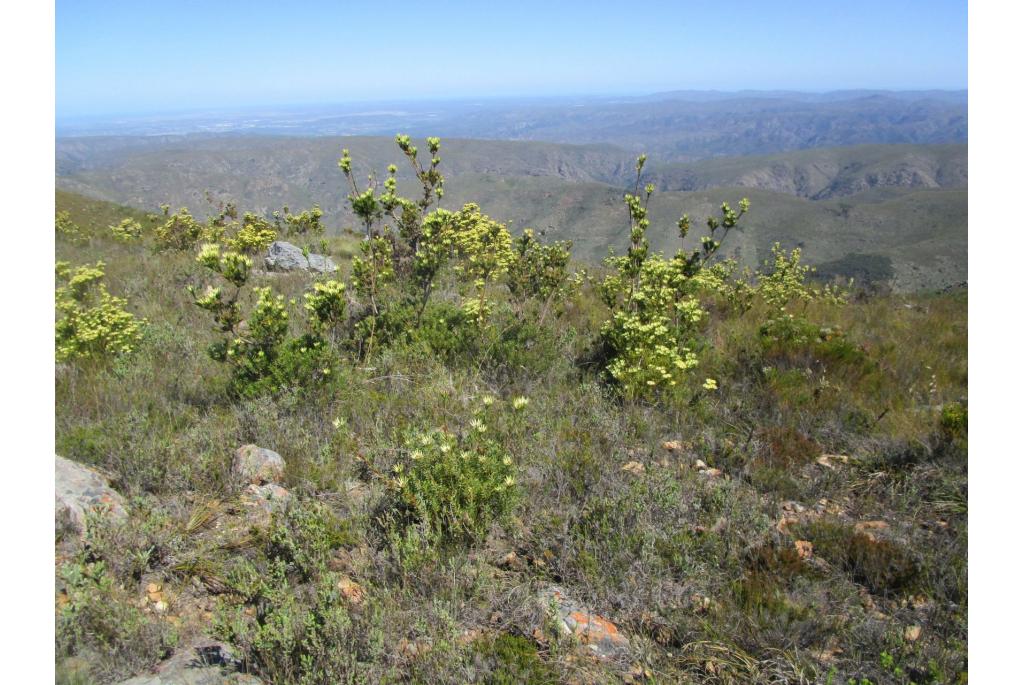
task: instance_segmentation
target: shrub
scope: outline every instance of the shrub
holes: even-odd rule
[[[154,233],[158,249],[184,251],[193,249],[206,235],[206,227],[192,216],[186,208],[181,208],[176,214],[169,214],[165,205],[164,214],[168,219],[156,228]]]
[[[506,521],[517,502],[519,490],[512,459],[494,442],[483,437],[487,427],[478,419],[474,419],[468,435],[461,439],[441,429],[411,434],[405,445],[405,458],[396,464],[387,485],[395,523],[401,527],[419,525],[429,538],[441,545],[473,544],[483,539],[493,524]]]
[[[312,291],[304,295],[304,307],[309,313],[316,327],[322,330],[330,330],[336,328],[345,320],[347,303],[345,297],[345,283],[335,280],[314,283]]]
[[[290,237],[321,236],[324,232],[324,228],[321,222],[323,213],[319,206],[315,205],[309,210],[307,210],[297,215],[289,214],[287,207],[284,210],[284,218],[286,229],[286,234]],[[274,217],[278,216],[276,212]]]
[[[109,226],[109,229],[114,237],[119,240],[125,242],[129,242],[140,239],[142,235],[142,225],[137,221],[130,218],[125,218],[118,224]]]
[[[233,250],[243,253],[256,253],[267,249],[271,243],[277,239],[278,233],[274,226],[268,221],[254,214],[246,212],[243,216],[242,223],[236,234],[225,242]]]
[[[750,201],[742,199],[738,214],[725,203],[721,206],[722,218],[708,217],[707,225],[711,234],[701,239],[701,248],[688,253],[681,250],[669,261],[659,254],[650,254],[646,233],[650,223],[646,207],[655,187],[650,183],[641,191],[640,182],[646,155],[637,158],[634,192],[624,196],[630,219],[630,246],[625,257],[610,256],[605,263],[614,271],[601,284],[602,295],[612,314],[601,329],[602,340],[610,355],[605,371],[629,397],[649,397],[660,388],[676,386],[687,371],[697,366],[697,358],[689,341],[705,314],[694,294],[699,285],[695,278],[721,246],[721,241],[715,239],[716,231],[721,227],[723,240],[748,210]],[[677,223],[681,240],[686,238],[690,228],[689,216],[683,216]]]
[[[140,320],[126,310],[127,300],[110,295],[102,282],[105,264],[99,262],[94,266],[81,266],[72,271],[66,263],[58,262],[56,270],[60,284],[56,289],[56,308],[59,316],[56,326],[56,357],[59,361],[88,358],[105,358],[132,353],[141,341],[145,320]]]
[[[190,291],[197,306],[212,313],[216,328],[223,336],[208,349],[209,356],[215,360],[230,365],[232,372],[231,390],[238,396],[249,397],[278,392],[289,388],[304,389],[331,379],[335,364],[335,355],[320,333],[332,320],[318,318],[331,316],[341,307],[339,285],[321,284],[307,298],[307,307],[313,317],[309,332],[296,338],[289,338],[289,316],[282,296],[274,294],[270,287],[253,289],[257,300],[246,318],[238,301],[251,273],[252,262],[250,258],[236,252],[221,253],[217,244],[205,244],[197,258],[199,263],[221,276],[233,289],[231,296],[226,296],[222,287],[208,287],[202,296],[191,286]]]
[[[68,656],[85,651],[93,651],[99,658],[92,661],[93,674],[103,680],[118,680],[151,667],[167,656],[178,639],[168,623],[147,616],[134,606],[129,595],[119,588],[103,562],[88,562],[74,561],[63,565],[57,574],[65,586],[59,598],[56,626],[56,643],[58,655]]]
[[[309,592],[300,593],[290,585],[280,564],[271,564],[268,572],[260,574],[251,569],[250,581],[259,587],[260,612],[248,614],[243,606],[222,605],[215,623],[215,633],[241,650],[247,669],[274,685],[317,685],[321,683],[364,683],[370,662],[381,657],[383,647],[380,627],[375,622],[377,614],[367,607],[358,615],[350,614],[338,585],[338,577],[330,573],[319,577]]]
[[[534,643],[523,637],[504,633],[493,637],[489,636],[476,640],[472,645],[474,653],[489,670],[480,681],[488,685],[553,685],[559,682],[558,673],[541,659]]]
[[[539,242],[531,229],[526,229],[523,233],[513,244],[513,257],[509,262],[507,282],[510,294],[521,301],[530,298],[542,300],[545,308],[540,318],[542,322],[548,306],[554,298],[563,296],[574,284],[570,277],[568,267],[571,255],[572,241],[561,241],[546,245]]]
[[[844,304],[847,294],[836,285],[827,285],[818,290],[808,283],[808,279],[814,272],[814,268],[801,264],[802,253],[800,248],[794,248],[788,255],[778,242],[772,245],[772,259],[764,261],[764,270],[759,273],[756,291],[770,307],[782,309],[794,302],[802,302],[807,303],[818,299],[835,304]]]
[[[944,434],[952,440],[964,440],[967,438],[968,426],[968,411],[966,406],[960,402],[946,403],[942,408],[939,421],[940,426]]]
[[[354,542],[348,527],[323,505],[315,502],[289,505],[283,512],[275,513],[270,531],[267,555],[269,559],[277,559],[287,564],[287,570],[296,572],[302,580],[308,580],[326,572],[326,565],[333,552],[343,544]]]
[[[880,539],[838,521],[821,520],[807,524],[801,528],[800,534],[813,543],[815,551],[828,561],[849,573],[853,580],[864,585],[875,594],[889,595],[914,589],[920,573],[918,562],[909,551],[897,543],[886,539]]]
[[[84,230],[72,221],[69,211],[58,211],[55,216],[55,233],[73,242],[82,242],[88,240],[88,236]]]

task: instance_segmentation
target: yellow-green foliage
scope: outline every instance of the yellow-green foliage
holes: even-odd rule
[[[321,221],[323,213],[319,206],[315,205],[309,210],[307,210],[297,215],[291,215],[285,207],[284,214],[284,218],[286,226],[286,231],[288,236],[304,236],[308,235],[319,236],[323,235],[324,231],[323,225]]]
[[[234,250],[245,253],[256,253],[264,250],[277,239],[278,233],[272,224],[266,220],[252,213],[245,213],[243,216],[242,225],[234,236],[226,241],[227,245]]]
[[[532,229],[526,229],[520,237],[514,241],[513,257],[510,261],[507,281],[510,293],[518,299],[535,298],[547,301],[553,297],[565,294],[579,284],[571,279],[568,268],[571,256],[572,241],[560,241],[545,245],[539,242]]]
[[[845,299],[845,295],[836,287],[828,286],[822,289],[815,289],[806,279],[815,271],[812,267],[801,264],[801,248],[794,248],[788,255],[777,242],[772,246],[772,259],[765,261],[763,270],[758,275],[757,293],[769,306],[783,308],[794,302],[808,302],[817,298],[822,298],[840,305]]]
[[[519,492],[513,460],[497,443],[486,438],[487,427],[481,419],[474,419],[465,437],[460,438],[444,429],[413,433],[405,443],[404,458],[395,465],[388,486],[394,505],[398,510],[398,523],[422,526],[429,538],[442,542],[470,543],[481,540],[487,533],[493,523],[506,520],[517,500]]]
[[[391,282],[395,275],[393,264],[393,249],[392,244],[386,237],[372,236],[361,244],[362,257],[354,257],[352,261],[352,270],[354,286],[356,292],[368,298],[374,311],[378,311],[378,297],[381,289]]]
[[[154,233],[157,245],[160,249],[185,251],[193,249],[198,242],[208,236],[206,234],[205,226],[193,217],[187,208],[181,208],[177,213],[169,214],[166,207],[163,212],[167,218],[163,224],[157,226]]]
[[[339,325],[345,318],[346,312],[345,283],[335,280],[314,283],[312,291],[304,295],[305,302],[304,306],[319,327],[328,328]]]
[[[127,300],[110,295],[102,281],[104,274],[104,262],[97,262],[95,266],[82,266],[72,270],[66,262],[57,262],[56,269],[58,284],[56,291],[56,306],[58,317],[56,325],[56,358],[61,361],[89,357],[101,358],[131,353],[140,342],[145,321],[138,319],[126,310]]]
[[[758,293],[771,307],[784,307],[789,303],[796,301],[809,301],[814,298],[815,292],[807,283],[807,278],[813,270],[808,266],[801,264],[801,250],[795,247],[788,255],[778,242],[772,246],[772,260],[764,262],[766,270],[759,276]]]
[[[716,230],[723,228],[723,239],[749,209],[749,201],[741,200],[738,214],[725,203],[721,205],[722,218],[709,217],[706,223],[711,234],[702,238],[700,249],[687,253],[681,250],[670,260],[659,254],[650,254],[646,232],[649,225],[647,206],[654,189],[650,183],[641,192],[640,183],[646,156],[642,155],[637,160],[634,192],[624,195],[630,218],[630,246],[625,256],[610,256],[605,262],[613,271],[601,284],[602,295],[612,314],[600,331],[610,356],[605,370],[629,397],[651,396],[659,388],[676,386],[687,372],[699,363],[690,343],[705,313],[695,295],[702,283],[697,277],[722,243],[715,239]],[[690,227],[689,216],[683,216],[678,223],[680,238],[685,239]]]
[[[644,260],[634,288],[623,288],[621,281],[611,277],[603,283],[606,293],[618,295],[622,300],[612,300],[612,315],[602,329],[603,337],[616,353],[607,368],[608,373],[631,394],[645,395],[648,389],[677,385],[683,374],[697,365],[697,356],[682,343],[706,314],[695,297],[681,294],[679,262],[665,260],[657,256]]]
[[[142,226],[140,222],[130,218],[125,218],[118,224],[109,226],[109,229],[114,237],[119,240],[126,242],[130,242],[139,239],[142,234]]]
[[[516,260],[486,286],[491,325],[473,326],[461,306],[475,286],[456,270],[464,260],[454,249],[457,211],[422,210],[418,193],[374,224],[373,236],[390,244],[393,278],[380,292],[377,317],[347,278],[360,238],[331,239],[343,276],[247,274],[245,256],[224,246],[155,254],[145,244],[116,242],[106,227],[132,214],[120,207],[93,220],[73,208],[70,219],[92,231],[92,241],[77,244],[58,235],[58,256],[76,265],[107,261],[103,282],[153,322],[129,363],[60,365],[55,378],[57,453],[103,469],[132,504],[127,524],[111,528],[107,543],[87,542],[83,563],[105,562],[111,590],[65,578],[58,591],[58,652],[90,661],[89,682],[114,682],[147,671],[166,656],[159,634],[144,631],[180,618],[184,636],[212,630],[197,607],[220,603],[217,637],[228,640],[249,671],[268,683],[417,682],[621,681],[617,665],[584,658],[552,639],[533,655],[526,642],[487,649],[480,642],[531,634],[535,589],[552,583],[620,628],[659,682],[828,682],[827,672],[888,683],[891,673],[871,667],[886,648],[921,682],[963,682],[967,666],[967,293],[859,298],[842,308],[820,296],[783,311],[754,295],[748,308],[723,306],[738,272],[699,255],[648,257],[610,269],[609,293],[588,280],[575,297],[552,296],[562,316],[542,324],[540,306],[545,277]],[[687,349],[700,365],[656,386],[649,402],[622,401],[623,387],[605,368],[631,359],[595,344],[612,315],[626,317],[615,330],[661,321],[667,348],[683,359]],[[281,451],[293,507],[254,528],[225,469],[227,455],[243,441]],[[138,608],[150,581],[163,584],[167,613]],[[790,513],[825,498],[831,529]],[[193,524],[188,513],[215,500],[215,524]],[[377,343],[368,351],[357,325],[376,319]],[[210,341],[221,352],[223,379],[203,352]],[[97,275],[86,271],[68,291],[91,291]],[[633,360],[641,371],[667,364],[653,355]],[[181,282],[195,283],[200,308],[183,296]],[[889,619],[882,635],[867,596]],[[859,531],[855,523],[878,519],[890,524]],[[902,640],[908,626],[920,626],[919,640]],[[710,468],[679,468],[700,459]],[[76,272],[64,264],[62,284]]]
[[[454,217],[452,233],[452,245],[458,261],[454,270],[461,279],[474,287],[475,295],[464,302],[464,310],[473,320],[483,324],[490,312],[490,306],[486,299],[485,287],[506,272],[514,257],[511,247],[511,237],[506,226],[481,213],[478,205],[470,203],[464,206]]]
[[[73,242],[80,242],[88,239],[87,233],[71,219],[69,212],[65,211],[58,211],[55,216],[55,233]]]

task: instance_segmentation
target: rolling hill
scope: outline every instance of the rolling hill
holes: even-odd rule
[[[685,212],[698,219],[717,210],[720,201],[749,196],[755,207],[743,232],[730,236],[727,252],[751,267],[765,258],[776,240],[786,246],[802,246],[807,260],[829,274],[866,276],[888,282],[900,290],[934,289],[966,280],[967,210],[967,149],[965,145],[874,145],[806,150],[775,155],[712,159],[689,163],[652,164],[646,178],[661,188],[651,200],[652,243],[656,249],[675,250],[675,220]],[[164,202],[204,215],[210,208],[205,193],[220,201],[234,201],[247,210],[267,213],[284,206],[299,208],[320,203],[333,230],[353,226],[337,161],[342,147],[350,148],[358,173],[382,172],[388,162],[400,162],[400,186],[411,191],[413,182],[390,138],[374,137],[305,138],[258,136],[168,136],[59,139],[57,147],[58,189],[151,211]],[[633,154],[612,146],[453,139],[442,142],[442,166],[448,178],[444,206],[453,207],[476,200],[485,211],[519,229],[529,226],[545,231],[549,238],[572,239],[576,257],[593,263],[626,243],[623,191],[633,171]]]

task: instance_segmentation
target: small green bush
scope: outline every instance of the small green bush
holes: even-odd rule
[[[939,421],[940,426],[945,435],[954,440],[962,440],[966,439],[968,431],[968,411],[966,406],[959,402],[953,402],[943,405]]]
[[[478,639],[472,645],[475,657],[481,661],[488,671],[481,679],[487,685],[553,685],[559,681],[557,672],[541,659],[535,644],[527,638],[503,633],[497,636]]]
[[[518,500],[519,492],[513,460],[494,442],[483,437],[487,427],[479,418],[471,423],[469,434],[461,439],[443,429],[413,433],[405,443],[405,458],[395,464],[388,486],[391,508],[395,516],[395,523],[402,527],[418,524],[430,538],[442,545],[477,543],[485,537],[493,525],[507,520]]]
[[[207,235],[206,227],[189,213],[188,208],[181,208],[176,214],[169,214],[165,207],[166,221],[155,228],[154,235],[158,249],[165,250],[187,251],[193,249]]]
[[[354,539],[349,527],[322,504],[314,502],[289,505],[283,512],[275,513],[268,539],[267,557],[271,559],[277,559],[286,563],[289,571],[294,571],[302,580],[309,580],[326,571],[326,565],[334,551],[343,545],[353,543]]]
[[[268,221],[254,214],[246,212],[243,216],[241,227],[237,231],[234,236],[226,240],[226,244],[233,250],[243,253],[256,253],[264,250],[277,239],[278,233],[274,226]]]
[[[109,229],[114,237],[123,242],[131,242],[142,237],[142,226],[140,222],[130,218],[125,218],[118,224],[109,226]]]
[[[105,681],[118,680],[149,668],[168,656],[177,641],[177,636],[169,624],[159,619],[146,616],[134,604],[131,597],[119,587],[103,562],[73,561],[62,566],[57,574],[64,584],[64,601],[59,606],[56,623],[56,644],[58,656],[70,656],[80,652],[93,652],[92,668],[94,675]]]
[[[301,593],[287,581],[281,566],[277,563],[261,575],[252,575],[250,580],[260,587],[260,611],[254,615],[241,606],[224,603],[219,610],[214,627],[215,634],[239,648],[248,671],[275,685],[321,685],[325,683],[353,684],[365,682],[373,661],[381,658],[383,651],[380,627],[375,622],[378,613],[367,607],[357,616],[351,614],[338,586],[338,577],[332,574],[321,575],[309,590]]]

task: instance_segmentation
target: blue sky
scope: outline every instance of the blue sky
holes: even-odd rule
[[[636,94],[675,89],[789,89],[815,91],[852,88],[967,88],[967,2],[936,0],[895,1],[665,2],[544,1],[488,2],[402,2],[179,0],[110,1],[56,0],[56,94],[58,116],[150,112],[243,106],[516,95]]]

